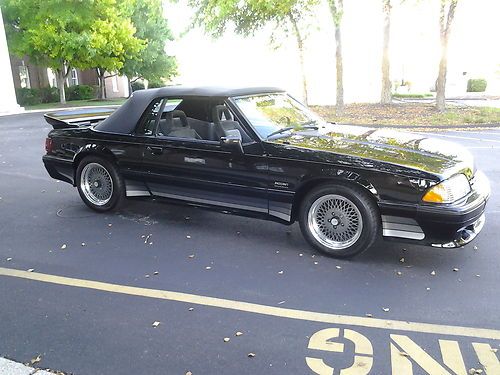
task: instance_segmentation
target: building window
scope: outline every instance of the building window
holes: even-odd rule
[[[23,65],[19,66],[19,70],[20,84],[22,88],[31,88],[28,69],[24,64],[24,62],[23,61]]]
[[[50,88],[51,87],[57,87],[57,81],[56,76],[54,72],[51,68],[47,68],[47,76]]]
[[[70,81],[70,86],[78,85],[79,84],[78,77],[77,69],[73,68],[71,70],[70,76],[71,74]]]

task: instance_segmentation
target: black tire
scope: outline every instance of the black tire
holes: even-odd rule
[[[301,203],[299,218],[300,227],[303,234],[308,243],[318,250],[330,256],[338,258],[348,258],[358,254],[370,248],[379,236],[381,232],[381,219],[378,207],[371,197],[360,187],[341,184],[335,185],[322,185],[314,189],[307,194]],[[347,205],[354,204],[357,210],[351,208],[354,216],[359,220],[359,216],[361,216],[361,225],[356,221],[361,229],[356,231],[350,240],[345,242],[346,248],[333,248],[326,245],[318,238],[325,233],[318,225],[310,225],[310,217],[316,217],[312,214],[317,211],[311,211],[313,204],[318,207],[317,202],[321,202],[322,199],[326,199],[328,195],[333,195],[337,197],[343,197],[335,199],[346,199]],[[327,224],[333,225],[334,220],[337,225],[335,228],[339,227],[339,221],[343,227],[345,222],[349,221],[344,216],[338,220],[332,212],[332,220],[327,220]],[[321,222],[321,218],[316,221],[313,218],[313,223]],[[351,244],[348,241],[355,241]],[[326,213],[323,217],[327,217]],[[328,241],[328,235],[327,239],[323,241]]]
[[[125,186],[123,180],[118,171],[117,167],[111,162],[104,158],[96,156],[88,156],[81,160],[78,166],[76,176],[76,185],[81,198],[86,205],[97,212],[106,212],[118,208],[123,202],[125,198]],[[98,164],[107,171],[112,182],[112,191],[111,196],[107,202],[103,204],[97,204],[88,198],[86,194],[82,189],[82,173],[85,167],[90,164]]]

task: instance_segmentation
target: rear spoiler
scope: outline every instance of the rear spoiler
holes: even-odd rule
[[[97,108],[86,108],[74,110],[63,111],[48,113],[44,115],[45,120],[55,129],[76,128],[90,126],[103,120],[110,116],[115,111],[117,107],[101,107]]]

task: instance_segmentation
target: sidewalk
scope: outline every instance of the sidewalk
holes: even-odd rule
[[[56,375],[54,374],[60,375],[64,375],[64,373],[50,370],[44,370],[36,368],[30,367],[21,363],[16,362],[5,358],[0,357],[0,374],[3,375]]]

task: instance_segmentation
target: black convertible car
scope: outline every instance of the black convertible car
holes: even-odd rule
[[[490,193],[489,182],[483,173],[477,170],[472,155],[461,146],[415,134],[327,123],[282,90],[268,87],[231,89],[214,87],[191,88],[176,86],[137,92],[118,109],[85,110],[44,115],[54,129],[48,135],[43,163],[52,177],[76,186],[83,201],[92,209],[102,212],[116,208],[128,197],[153,197],[291,224],[298,220],[304,236],[312,246],[330,255],[346,258],[369,248],[379,236],[443,248],[460,247],[474,239],[483,227],[485,205]]]

